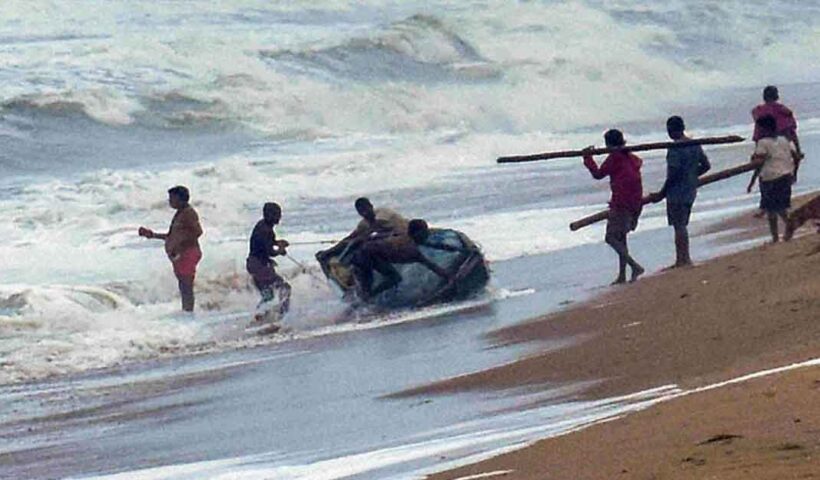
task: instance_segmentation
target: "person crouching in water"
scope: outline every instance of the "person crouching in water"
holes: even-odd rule
[[[619,274],[613,284],[621,284],[626,282],[626,266],[630,265],[632,272],[630,280],[634,282],[645,270],[629,253],[627,237],[630,232],[636,229],[642,208],[642,181],[640,169],[643,161],[631,152],[622,148],[626,145],[622,132],[616,129],[611,129],[604,134],[606,147],[619,149],[609,155],[599,168],[589,151],[594,147],[588,147],[583,162],[595,180],[610,177],[611,197],[609,203],[610,208],[606,231],[605,240],[619,256]]]
[[[796,149],[795,145],[784,135],[777,133],[777,124],[774,116],[767,115],[757,119],[756,124],[761,132],[761,136],[757,142],[751,160],[759,165],[747,189],[749,193],[753,185],[755,176],[759,176],[761,197],[760,208],[767,213],[772,240],[775,244],[779,239],[778,216],[782,219],[788,230],[788,211],[791,205],[792,185],[797,164],[801,158]]]
[[[150,229],[143,227],[139,227],[139,235],[146,238],[163,240],[166,253],[171,261],[178,284],[181,297],[182,309],[187,312],[193,312],[195,303],[194,290],[194,283],[197,265],[202,258],[202,254],[198,240],[203,233],[198,214],[189,203],[190,199],[190,192],[185,186],[176,186],[168,190],[169,206],[176,210],[167,233],[156,233]]]
[[[249,255],[246,261],[246,268],[262,298],[258,306],[255,317],[255,321],[263,321],[272,307],[272,303],[276,293],[279,299],[278,312],[280,317],[289,311],[291,291],[291,286],[279,275],[275,271],[276,264],[272,257],[287,255],[286,249],[289,245],[288,241],[276,239],[274,228],[281,220],[282,211],[280,206],[276,203],[266,203],[263,207],[263,217],[255,226],[251,234]]]
[[[429,228],[426,222],[420,219],[414,219],[409,222],[406,234],[393,235],[385,238],[367,241],[355,252],[353,260],[354,271],[360,291],[360,296],[365,300],[374,297],[398,285],[402,281],[402,277],[392,264],[401,264],[420,263],[446,281],[451,281],[454,276],[424,256],[419,247],[425,244],[429,236]],[[372,285],[374,270],[380,273],[385,278],[380,285],[374,289]]]

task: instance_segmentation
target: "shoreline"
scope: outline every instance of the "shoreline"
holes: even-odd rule
[[[579,340],[566,348],[537,353],[503,366],[399,392],[394,396],[433,395],[469,391],[496,391],[524,387],[534,390],[588,381],[592,386],[566,400],[607,398],[670,384],[690,390],[774,368],[818,358],[820,350],[820,254],[811,255],[820,243],[820,236],[809,233],[787,243],[761,246],[712,259],[696,266],[649,275],[633,285],[611,289],[583,304],[492,333],[488,338],[493,346],[540,342],[571,337]],[[447,472],[430,476],[437,480],[500,472],[507,478],[679,478],[721,473],[735,479],[715,452],[729,444],[745,466],[738,472],[757,471],[755,478],[813,478],[793,476],[820,469],[820,376],[820,366],[775,375],[767,380],[757,379],[667,401],[637,413],[539,442],[522,449]],[[743,430],[743,441],[730,439],[699,445],[691,441],[711,428]],[[803,408],[802,420],[791,430],[778,427],[777,409]],[[701,457],[678,454],[692,446],[703,447]],[[793,446],[784,450],[764,446],[777,443]],[[757,397],[778,399],[777,403],[765,403]],[[746,413],[754,410],[757,420],[748,420]],[[682,458],[702,459],[680,463]],[[703,466],[714,464],[715,471]]]

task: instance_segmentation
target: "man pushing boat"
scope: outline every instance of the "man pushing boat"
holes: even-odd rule
[[[399,285],[402,280],[401,274],[392,264],[405,264],[418,263],[426,267],[444,280],[449,282],[453,279],[453,275],[430,260],[422,253],[419,247],[425,245],[429,237],[429,228],[426,222],[420,219],[414,219],[409,222],[407,232],[369,241],[362,245],[353,256],[353,271],[360,290],[360,297],[366,300]],[[380,273],[385,279],[374,289],[372,284],[374,270]]]
[[[355,249],[368,240],[398,234],[406,234],[409,223],[407,219],[393,210],[386,208],[375,208],[367,197],[361,197],[356,200],[354,205],[357,212],[362,218],[356,227],[351,233],[329,249],[317,252],[316,258],[320,263],[324,263],[330,257],[343,254],[343,252]]]

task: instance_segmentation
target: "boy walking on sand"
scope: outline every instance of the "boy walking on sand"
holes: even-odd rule
[[[779,241],[778,222],[778,216],[782,219],[788,230],[788,210],[791,205],[791,188],[797,163],[800,158],[795,146],[787,137],[777,132],[777,124],[774,116],[767,115],[758,119],[756,124],[761,133],[751,160],[759,165],[747,190],[749,193],[753,185],[755,176],[759,176],[761,197],[760,208],[767,213],[773,243]]]
[[[610,210],[606,230],[605,240],[619,256],[619,274],[613,284],[622,284],[626,282],[626,266],[629,265],[632,271],[630,281],[634,282],[645,270],[629,253],[627,237],[630,232],[636,229],[642,208],[642,181],[640,169],[643,161],[631,152],[621,148],[626,145],[622,132],[616,129],[611,129],[605,133],[604,138],[607,147],[620,149],[609,155],[599,168],[591,154],[587,153],[584,157],[584,164],[595,180],[610,177],[611,197],[609,202]]]
[[[673,148],[667,149],[667,177],[662,189],[658,192],[651,195],[654,203],[666,198],[668,224],[674,228],[675,235],[676,261],[672,268],[687,266],[692,264],[689,247],[688,226],[693,205],[697,195],[698,177],[710,170],[711,166],[700,145],[693,145],[684,147]],[[676,142],[690,140],[685,134],[685,125],[683,119],[678,116],[672,116],[667,121],[666,127],[669,137]]]

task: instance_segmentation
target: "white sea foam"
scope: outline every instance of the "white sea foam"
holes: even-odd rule
[[[482,9],[468,3],[436,2],[426,5],[319,3],[306,10],[250,0],[238,5],[210,6],[188,21],[181,23],[182,5],[138,2],[66,8],[35,0],[27,9],[12,1],[0,30],[11,42],[1,53],[18,64],[17,74],[0,88],[3,101],[29,97],[34,105],[53,104],[49,99],[79,104],[90,117],[117,125],[129,122],[140,104],[173,93],[202,103],[192,110],[164,112],[174,118],[211,118],[238,121],[276,136],[301,138],[358,133],[425,131],[447,128],[493,131],[563,130],[599,122],[601,117],[628,120],[647,118],[665,105],[686,102],[716,87],[817,80],[817,27],[805,6],[769,8],[766,1],[753,8],[740,1],[705,7],[698,2],[672,2],[666,5],[626,2],[591,5],[583,2],[495,3]],[[20,21],[42,32],[35,38],[18,33]],[[733,9],[755,10],[740,21],[727,22]],[[55,70],[44,68],[43,63],[52,56],[61,66]],[[720,30],[702,28],[719,22]],[[236,22],[242,14],[248,23]]]
[[[472,2],[317,1],[306,4],[246,0],[231,3],[149,2],[82,2],[4,1],[0,29],[0,59],[6,66],[0,84],[0,139],[18,147],[11,160],[25,168],[27,151],[53,151],[55,168],[76,150],[80,163],[126,169],[84,169],[59,178],[5,179],[0,192],[1,329],[11,334],[1,342],[4,378],[17,380],[114,364],[120,361],[237,340],[223,315],[251,310],[256,300],[244,273],[247,237],[263,201],[276,200],[286,207],[279,234],[292,241],[340,238],[358,220],[350,205],[356,196],[369,195],[378,203],[468,233],[493,261],[548,252],[599,240],[597,227],[570,234],[566,224],[605,205],[605,184],[591,185],[575,158],[509,170],[491,164],[498,155],[575,147],[599,141],[604,125],[658,118],[668,105],[690,105],[715,89],[797,80],[817,82],[817,6],[733,2],[705,7],[702,2],[492,2],[478,6]],[[176,285],[160,246],[134,235],[140,224],[162,230],[170,218],[164,189],[181,182],[191,188],[206,231],[198,285],[200,305],[214,310],[192,322],[169,314],[177,309]],[[104,158],[82,157],[121,139],[110,132],[161,130],[179,134],[240,124],[264,135],[235,154],[208,162],[188,161],[184,150],[178,163],[141,169]],[[321,329],[343,309],[333,292],[304,283],[294,292],[294,323]],[[715,121],[699,134],[749,130],[745,108],[742,117]],[[295,246],[291,252],[300,261],[312,263],[313,248]],[[818,120],[801,116],[801,132],[818,132]],[[85,131],[89,122],[75,122],[77,114],[103,125],[100,131]],[[664,132],[628,134],[631,142],[653,139]],[[662,216],[648,216],[641,229],[662,227]],[[56,139],[41,140],[42,118]],[[740,8],[751,12],[741,20],[725,13]]]

